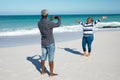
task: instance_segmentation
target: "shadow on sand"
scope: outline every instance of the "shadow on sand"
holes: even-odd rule
[[[73,54],[79,55],[83,55],[83,54],[75,49],[67,48],[63,48],[64,50]]]
[[[31,62],[35,67],[37,71],[39,71],[42,75],[42,70],[41,72],[42,66],[40,60],[41,60],[41,56],[39,55],[34,55],[36,56],[28,57],[27,56],[27,60]],[[45,73],[46,71],[49,76],[50,74],[50,73],[45,66]]]

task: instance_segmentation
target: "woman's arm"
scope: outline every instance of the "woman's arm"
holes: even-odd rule
[[[81,20],[76,20],[76,24],[77,23],[81,25],[84,25],[84,22],[79,21]]]
[[[107,18],[108,17],[104,16],[103,17],[99,19],[92,23],[96,24],[101,21]]]

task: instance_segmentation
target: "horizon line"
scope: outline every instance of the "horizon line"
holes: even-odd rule
[[[83,14],[77,13],[62,13],[60,14],[48,14],[51,15],[115,15],[120,14],[120,13],[91,13],[88,14],[84,13],[86,14],[81,13]],[[0,14],[0,16],[10,16],[10,15],[12,16],[17,15],[15,16],[20,15],[27,15],[25,16],[30,15],[41,15],[39,14]]]

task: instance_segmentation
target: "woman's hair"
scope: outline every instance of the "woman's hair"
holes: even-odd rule
[[[88,17],[87,20],[87,22],[90,18],[92,21],[93,22],[94,21],[92,17]]]

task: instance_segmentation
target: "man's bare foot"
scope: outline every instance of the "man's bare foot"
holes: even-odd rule
[[[57,76],[58,74],[53,73],[49,75],[51,76],[49,77]]]

